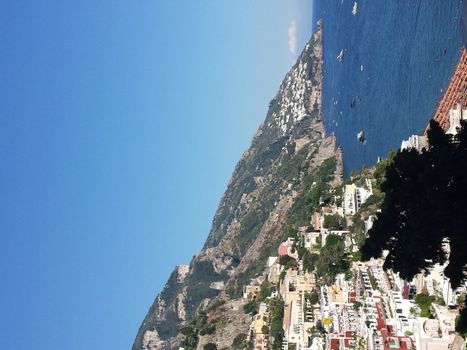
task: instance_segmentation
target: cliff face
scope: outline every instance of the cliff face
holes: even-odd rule
[[[176,336],[181,326],[192,317],[199,308],[204,308],[211,299],[218,297],[232,304],[226,316],[232,324],[230,330],[241,331],[248,326],[234,300],[238,296],[242,286],[261,271],[268,256],[275,254],[274,249],[283,237],[283,230],[290,217],[294,203],[307,190],[309,175],[318,170],[324,160],[334,157],[338,163],[334,181],[340,181],[342,174],[342,164],[340,152],[335,147],[334,139],[325,137],[323,124],[321,120],[322,60],[322,32],[319,28],[313,35],[295,64],[285,77],[276,96],[270,103],[266,118],[256,134],[249,149],[244,153],[236,167],[214,218],[212,228],[202,251],[193,258],[189,266],[180,266],[175,269],[161,293],[156,298],[140,328],[133,346],[132,350],[166,349],[175,348],[180,338]],[[229,326],[222,338],[228,338]],[[310,222],[307,213],[304,220]]]

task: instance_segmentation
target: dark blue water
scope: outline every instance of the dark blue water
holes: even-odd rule
[[[456,0],[363,0],[357,1],[357,16],[352,15],[354,0],[314,0],[314,19],[323,18],[324,38],[324,79],[323,112],[327,134],[334,133],[344,152],[344,166],[346,175],[352,169],[359,169],[362,165],[373,165],[379,156],[384,157],[390,148],[398,148],[402,140],[412,134],[421,133],[432,116],[442,92],[446,87],[459,57],[461,41],[460,20],[462,1]],[[359,143],[356,136],[360,129],[365,132],[366,144]],[[342,63],[336,58],[342,48],[346,50]],[[354,99],[354,108],[350,107]]]

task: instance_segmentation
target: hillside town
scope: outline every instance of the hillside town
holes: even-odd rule
[[[271,299],[279,299],[283,301],[282,329],[283,333],[282,349],[338,350],[413,350],[447,350],[452,348],[455,338],[455,323],[458,312],[457,308],[460,298],[465,298],[466,286],[453,290],[448,280],[443,274],[443,266],[435,266],[429,275],[418,274],[412,281],[403,280],[397,273],[383,270],[383,259],[378,259],[363,263],[358,260],[358,245],[350,229],[329,226],[329,217],[339,217],[348,223],[372,195],[372,184],[375,180],[366,178],[362,187],[352,182],[344,186],[342,204],[325,207],[313,214],[308,227],[300,227],[295,238],[291,236],[279,245],[277,255],[268,259],[265,275],[255,279],[248,285],[244,286],[243,297],[246,303],[254,301],[260,297],[265,284],[278,285],[259,305],[258,311],[252,318],[248,339],[256,350],[271,349],[271,330],[272,314],[269,307]],[[343,241],[350,264],[347,270],[334,276],[318,276],[315,269],[310,272],[306,268],[297,248],[302,245],[308,253],[319,255],[331,238]],[[372,215],[365,222],[365,234],[372,226]]]
[[[319,167],[303,181],[306,188],[301,198],[294,197],[297,215],[292,222],[284,222],[283,238],[265,257],[265,266],[254,266],[253,273],[239,283],[238,293],[243,288],[240,300],[235,289],[225,291],[220,299],[206,300],[207,306],[199,312],[193,320],[182,328],[183,341],[181,349],[195,349],[216,350],[218,342],[223,344],[219,349],[297,350],[466,350],[466,334],[456,333],[456,326],[467,296],[467,281],[463,281],[459,287],[453,288],[444,271],[448,263],[432,264],[431,268],[408,279],[384,265],[388,251],[384,251],[381,257],[363,261],[361,248],[379,217],[385,196],[381,187],[385,180],[385,170],[397,152],[390,152],[386,160],[381,160],[372,168],[363,168],[358,174],[352,173],[344,184],[334,181],[333,159],[323,157]],[[432,117],[447,135],[456,135],[467,119],[467,50],[463,47],[456,70]],[[413,135],[401,142],[400,151],[411,150],[420,155],[430,148],[427,126],[423,135]],[[223,331],[228,321],[219,314],[240,312],[242,328],[234,329],[227,337]],[[448,241],[443,241],[442,250],[447,256],[455,254]],[[210,283],[210,289],[224,290],[224,283]]]
[[[277,256],[269,257],[264,275],[252,280],[249,285],[244,286],[243,297],[246,304],[260,303],[252,319],[247,339],[254,349],[339,350],[434,350],[466,349],[466,342],[455,330],[460,305],[464,304],[467,290],[467,282],[454,290],[443,272],[446,265],[435,264],[427,274],[418,274],[410,281],[401,278],[398,273],[383,268],[384,257],[364,262],[360,261],[359,248],[372,226],[375,215],[378,211],[378,182],[373,171],[363,171],[360,175],[352,177],[342,188],[332,188],[333,198],[330,205],[323,206],[310,216],[310,225],[289,230],[287,239],[277,247]],[[455,135],[467,117],[466,78],[467,53],[464,49],[452,80],[435,113],[434,119],[439,122],[447,134]],[[426,131],[424,135],[413,135],[402,142],[400,150],[415,149],[420,152],[428,146]],[[324,272],[319,264],[321,256],[330,252],[335,255],[335,260],[326,260],[329,265]],[[449,255],[449,242],[443,247]],[[363,230],[363,235],[358,235],[358,226]],[[344,259],[347,265],[337,266]],[[283,339],[278,345],[275,337]],[[340,244],[343,249],[343,256],[338,248]],[[282,308],[278,313],[277,300]],[[360,221],[361,225],[356,225],[355,220]]]

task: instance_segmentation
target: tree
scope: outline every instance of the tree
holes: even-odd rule
[[[308,300],[309,300],[311,305],[314,305],[319,302],[319,296],[315,289],[311,293],[307,294]]]
[[[199,334],[200,335],[212,334],[216,331],[216,327],[215,323],[211,323],[211,324],[206,325],[200,329]]]
[[[337,214],[333,214],[335,215],[325,215],[324,218],[323,226],[328,229],[340,230],[341,229],[345,228],[346,226],[345,218],[344,218]]]
[[[203,349],[206,350],[217,350],[217,348],[216,344],[212,343],[208,343],[204,345]]]
[[[415,298],[415,302],[420,308],[420,316],[423,317],[429,317],[431,313],[430,311],[431,305],[435,300],[435,296],[429,296],[428,294],[420,293],[422,294],[418,294]]]
[[[316,271],[319,276],[329,276],[333,279],[338,273],[342,273],[348,270],[349,266],[347,255],[345,251],[345,245],[342,237],[332,234],[326,238],[326,244],[322,247],[320,252],[319,257],[316,263]]]
[[[252,314],[256,314],[257,312],[257,302],[254,300],[251,301],[247,303],[248,304],[243,305],[244,312],[247,314],[251,313]]]
[[[260,293],[260,300],[264,300],[265,299],[269,296],[270,296],[271,292],[271,286],[269,282],[268,281],[264,281],[261,286]]]
[[[275,298],[271,300],[269,305],[271,313],[270,335],[274,338],[273,349],[282,349],[282,340],[284,335],[283,331],[282,326],[284,315],[284,303],[280,298]]]
[[[304,255],[305,255],[308,250],[305,248],[305,244],[303,240],[301,239],[299,239],[294,242],[294,246],[293,246],[296,250],[299,258],[302,259]]]
[[[285,234],[286,236],[291,238],[298,239],[298,232],[294,227],[293,225],[289,224],[287,224],[285,228]]]
[[[319,255],[317,254],[311,253],[307,250],[302,257],[303,269],[308,272],[312,272],[314,270],[317,259],[318,261]]]
[[[235,349],[242,349],[247,347],[247,343],[246,341],[247,337],[246,334],[238,334],[234,339],[232,343],[232,348]]]
[[[467,132],[466,122],[462,122],[460,131],[455,137],[445,134],[437,122],[431,120],[428,134],[429,148],[420,153],[415,150],[399,151],[385,168],[384,179],[381,184],[381,191],[385,194],[381,209],[367,238],[361,249],[363,260],[380,257],[383,249],[389,252],[385,259],[384,268],[390,268],[399,273],[402,278],[411,279],[418,273],[425,272],[436,263],[442,264],[448,262],[444,272],[445,276],[449,278],[453,288],[460,286],[467,276],[467,237],[465,233],[467,222]],[[463,308],[458,327],[467,326],[467,308]],[[445,243],[449,243],[450,249],[449,258],[446,253]]]
[[[286,255],[279,257],[279,264],[283,266],[287,269],[294,266],[297,266],[297,260],[287,255]]]
[[[371,257],[380,257],[383,249],[390,251],[384,262],[384,268],[391,268],[400,273],[401,277],[410,279],[420,272],[425,272],[436,263],[443,264],[447,259],[444,244],[448,239],[451,243],[450,262],[445,271],[454,286],[459,286],[465,275],[464,269],[467,257],[458,250],[466,247],[466,241],[463,234],[459,235],[459,224],[466,224],[466,207],[459,206],[466,198],[459,198],[465,192],[466,179],[456,174],[453,164],[459,163],[459,156],[467,157],[467,152],[461,152],[467,146],[467,142],[453,142],[449,136],[444,133],[437,123],[432,121],[428,135],[430,150],[419,153],[414,149],[398,152],[390,165],[386,167],[385,180],[380,186],[385,195],[381,210],[377,217],[367,239],[362,247],[362,259],[367,260]],[[461,131],[461,138],[464,137],[465,131]],[[462,218],[457,218],[458,214],[463,214]]]

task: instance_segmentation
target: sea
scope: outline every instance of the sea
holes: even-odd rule
[[[327,0],[315,0],[313,12],[315,26],[318,19],[323,20],[324,65],[323,100],[323,117],[327,134],[334,134],[344,153],[344,171],[347,176],[352,169],[359,170],[363,165],[371,166],[377,162],[378,157],[385,157],[389,149],[399,149],[402,140],[413,134],[421,134],[431,118],[455,68],[460,55],[461,41],[460,21],[463,1],[455,0]],[[362,130],[365,142],[358,141],[357,135]],[[342,51],[342,60],[337,58]]]

